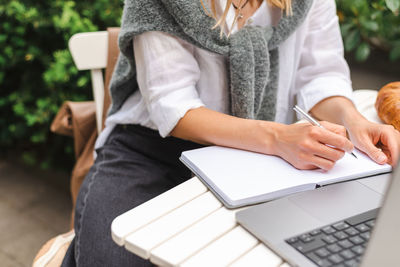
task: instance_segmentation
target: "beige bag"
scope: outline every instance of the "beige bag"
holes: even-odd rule
[[[80,102],[76,102],[66,101],[62,106],[53,121],[50,128],[52,132],[57,133],[63,135],[74,137],[74,145],[75,157],[78,159],[82,152],[88,139],[90,138],[91,134],[96,127],[96,119],[95,117],[96,109],[94,101]]]
[[[77,196],[80,186],[93,163],[93,152],[95,141],[97,136],[96,119],[96,109],[94,101],[86,102],[76,102],[66,101],[62,106],[52,123],[51,128],[52,132],[73,137],[74,139],[74,147],[76,162],[72,171],[70,186],[71,195],[74,208],[75,206]],[[72,224],[73,219],[71,219],[71,228]],[[74,212],[72,212],[73,217]]]

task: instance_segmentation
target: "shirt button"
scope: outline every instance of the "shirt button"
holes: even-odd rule
[[[253,23],[253,19],[249,18],[247,21],[247,24],[250,25]]]

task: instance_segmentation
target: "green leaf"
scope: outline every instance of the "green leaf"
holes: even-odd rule
[[[34,143],[40,143],[45,141],[46,137],[46,135],[42,132],[37,132],[37,133],[31,136],[30,140]]]
[[[44,109],[50,104],[49,101],[50,103],[49,99],[45,98],[41,98],[36,101],[36,106],[40,109]]]
[[[349,23],[341,25],[341,33],[343,37],[347,36],[350,30],[354,28],[355,26],[355,25],[351,23]]]
[[[19,102],[13,105],[13,110],[15,114],[19,116],[23,116],[25,112],[25,107],[23,103],[21,102]]]
[[[5,98],[0,98],[0,107],[2,107],[6,105],[7,101]]]
[[[22,159],[25,164],[32,166],[36,164],[37,162],[36,158],[37,158],[34,153],[30,152],[24,152],[22,155]]]
[[[7,35],[5,34],[0,34],[0,43],[4,43],[7,39]]]
[[[83,76],[79,78],[77,82],[77,86],[79,87],[83,87],[87,85],[89,81],[88,80],[86,76]]]
[[[48,170],[51,166],[51,163],[48,159],[47,161],[43,161],[40,165],[40,168],[44,170]]]
[[[362,21],[361,24],[365,29],[375,32],[379,30],[379,26],[377,22],[373,21]]]
[[[356,29],[352,31],[351,31],[347,37],[345,39],[344,43],[346,51],[349,52],[353,50],[359,44],[361,37],[360,32]]]
[[[357,48],[355,56],[357,61],[363,62],[364,61],[369,57],[370,53],[370,47],[367,43],[363,43]]]
[[[16,128],[17,128],[15,124],[12,124],[8,126],[8,130],[12,133],[14,134],[16,132]]]
[[[395,13],[399,10],[400,6],[400,0],[385,0],[386,2],[387,7],[394,13]]]

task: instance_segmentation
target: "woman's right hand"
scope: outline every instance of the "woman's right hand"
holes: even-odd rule
[[[308,123],[301,123],[289,125],[281,125],[275,133],[275,142],[273,151],[275,155],[279,156],[287,161],[295,167],[299,169],[313,169],[320,168],[326,170],[332,169],[336,162],[344,156],[345,151],[352,151],[354,147],[353,145],[346,136],[346,130],[343,126],[326,122],[321,122],[321,123],[325,129],[314,126]]]
[[[332,169],[336,161],[343,157],[345,151],[350,151],[354,148],[352,144],[346,137],[346,131],[344,127],[339,125],[326,122],[320,122],[326,129],[319,128],[308,123],[286,125],[268,121],[242,119],[217,112],[203,107],[188,111],[185,115],[178,123],[171,133],[172,136],[206,145],[216,145],[229,147],[278,156],[284,159],[298,169],[311,169],[320,168],[326,170]]]

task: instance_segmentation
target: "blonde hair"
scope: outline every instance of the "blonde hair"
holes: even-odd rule
[[[215,19],[216,23],[212,29],[219,27],[221,28],[221,36],[223,35],[226,19],[228,12],[233,0],[228,0],[226,1],[226,5],[220,17],[218,17],[216,9],[216,5],[215,0],[210,0],[211,7],[211,13],[209,12],[204,3],[204,0],[200,0],[201,3],[207,15]],[[270,4],[281,9],[283,13],[284,10],[287,16],[293,15],[292,14],[292,0],[263,0],[261,1],[266,1]],[[235,24],[238,18],[239,14],[238,9],[237,11],[234,20],[233,24]],[[229,33],[228,37],[230,35],[230,31]],[[233,28],[232,26],[231,29]]]

